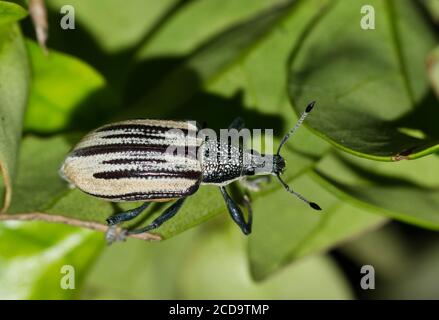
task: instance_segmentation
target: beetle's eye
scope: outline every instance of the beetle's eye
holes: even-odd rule
[[[255,171],[252,167],[252,169],[249,169],[246,171],[246,175],[250,176],[255,175]]]

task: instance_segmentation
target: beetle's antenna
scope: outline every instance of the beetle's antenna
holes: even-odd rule
[[[301,116],[294,127],[283,137],[280,143],[277,152],[277,154],[278,156],[282,147],[287,141],[296,131],[302,124],[308,115],[312,110],[315,104],[315,101],[311,101],[313,102],[309,103],[305,110],[302,114]]]
[[[305,197],[291,189],[290,188],[281,178],[279,174],[276,174],[276,176],[286,191],[292,194],[309,205],[312,208],[316,210],[322,210],[320,206],[317,204],[306,199]]]
[[[287,141],[297,130],[302,124],[306,118],[312,110],[315,104],[315,101],[310,102],[294,127],[283,137],[280,143],[277,151],[277,155],[280,155],[280,151],[282,147]],[[309,205],[312,208],[316,210],[322,210],[320,206],[315,203],[308,200],[305,197],[291,189],[290,188],[281,178],[279,173],[277,173],[276,176],[286,191],[292,194]]]

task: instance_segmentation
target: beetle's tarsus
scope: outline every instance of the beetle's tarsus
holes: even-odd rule
[[[123,229],[116,225],[113,225],[109,227],[105,235],[105,238],[108,245],[110,245],[115,242],[120,241],[125,241],[126,239],[127,234],[128,234],[126,229]]]

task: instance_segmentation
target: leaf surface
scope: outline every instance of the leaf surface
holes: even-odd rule
[[[256,200],[254,204],[254,211],[257,213],[254,220],[254,229],[248,244],[248,251],[252,275],[257,280],[261,280],[288,264],[308,255],[327,250],[361,233],[380,226],[384,223],[386,219],[377,215],[371,210],[362,209],[340,200],[307,176],[304,175],[290,182],[291,187],[318,204],[322,207],[322,211],[315,211],[304,203],[297,200],[283,190],[278,190],[271,196],[269,200],[262,198]]]
[[[0,24],[0,166],[5,192],[4,199],[2,207],[2,211],[6,210],[9,205],[12,194],[12,181],[15,175],[15,164],[21,137],[22,123],[27,101],[30,78],[28,61],[25,47],[21,33],[17,25],[9,23],[4,24]],[[0,4],[0,10],[5,10],[5,18],[10,22],[18,19],[19,14],[16,12],[24,9],[11,9],[9,4],[2,1]]]
[[[77,298],[83,283],[85,273],[96,257],[97,253],[102,249],[104,242],[99,235],[89,230],[40,222],[31,222],[25,223],[14,221],[0,223],[0,299],[15,299],[19,300],[34,299],[68,299]],[[64,290],[63,285],[70,286]]]
[[[31,91],[24,126],[25,130],[47,134],[79,126],[73,122],[76,120],[75,113],[76,109],[96,108],[95,104],[100,102],[97,98],[102,92],[106,83],[103,77],[95,70],[87,64],[72,56],[53,50],[51,50],[49,55],[45,55],[39,46],[31,41],[27,41],[27,49],[29,53],[33,77],[31,87]]]
[[[414,159],[439,150],[439,132],[433,120],[439,118],[439,111],[436,100],[431,95],[425,70],[425,59],[436,42],[434,34],[423,18],[415,3],[411,1],[371,1],[367,3],[374,8],[375,29],[364,30],[360,26],[360,21],[367,20],[367,16],[359,14],[363,1],[335,1],[326,15],[304,34],[303,40],[292,53],[290,61],[289,92],[297,112],[302,112],[307,101],[316,100],[320,110],[307,123],[313,132],[345,151],[361,157],[384,161],[393,161],[407,158]],[[414,130],[421,134],[413,134]]]
[[[383,215],[408,223],[435,230],[439,230],[439,214],[437,210],[439,203],[439,185],[437,179],[437,171],[439,164],[437,157],[433,155],[421,160],[411,161],[397,168],[386,170],[388,166],[396,164],[377,165],[377,169],[366,160],[359,160],[354,157],[348,157],[340,155],[332,155],[322,160],[316,168],[316,172],[322,185],[335,194],[342,200],[360,205]]]

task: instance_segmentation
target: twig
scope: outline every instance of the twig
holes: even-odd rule
[[[74,226],[86,228],[102,232],[107,232],[108,226],[97,222],[85,221],[70,218],[58,215],[46,214],[37,212],[35,213],[9,214],[0,214],[0,221],[7,221],[11,220],[20,221],[27,221],[38,220],[45,221],[53,223],[61,223]],[[128,235],[130,237],[150,241],[158,241],[162,240],[162,237],[158,235],[150,233],[144,233],[140,234],[136,234]]]
[[[48,21],[47,12],[44,0],[29,0],[29,10],[34,26],[36,34],[37,40],[45,55],[49,54],[48,53],[47,45],[46,45],[48,37]]]

